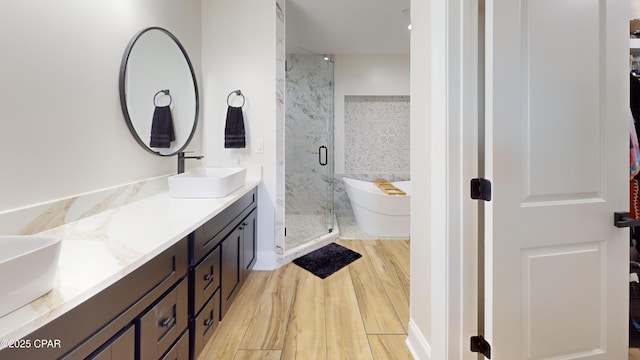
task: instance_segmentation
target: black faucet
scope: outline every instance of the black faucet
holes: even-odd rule
[[[178,174],[183,173],[184,173],[185,167],[185,159],[201,159],[205,156],[185,156],[185,152],[178,152]]]

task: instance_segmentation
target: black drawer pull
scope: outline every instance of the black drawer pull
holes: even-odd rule
[[[213,278],[213,274],[206,274],[205,276],[204,274],[204,279],[205,281],[209,281]]]
[[[175,318],[168,318],[166,319],[160,323],[161,327],[167,327],[171,326],[174,321],[175,323]]]

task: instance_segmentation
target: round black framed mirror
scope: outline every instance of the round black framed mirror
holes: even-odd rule
[[[191,140],[197,127],[199,111],[199,96],[197,83],[193,67],[186,51],[177,38],[167,30],[159,27],[150,27],[142,30],[135,35],[127,46],[121,64],[119,82],[121,108],[129,130],[139,144],[149,152],[162,156],[172,156],[184,150]]]

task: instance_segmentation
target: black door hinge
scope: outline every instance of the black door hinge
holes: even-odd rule
[[[491,359],[491,347],[489,343],[482,337],[484,336],[473,336],[470,341],[471,345],[471,351],[474,352],[483,354],[486,358]]]
[[[470,186],[471,199],[478,200],[491,201],[492,192],[491,187],[491,183],[489,180],[482,178],[475,178],[471,179]]]

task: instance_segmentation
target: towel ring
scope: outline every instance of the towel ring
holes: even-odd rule
[[[169,97],[170,101],[168,106],[170,106],[172,103],[172,97],[169,89],[165,89],[158,91],[154,96],[153,100],[154,106],[158,107],[157,103],[156,102],[157,96],[162,93],[167,96]]]
[[[241,96],[243,101],[241,106],[239,107],[243,107],[245,103],[245,99],[244,94],[242,94],[241,90],[235,90],[231,92],[230,92],[227,98],[227,102],[228,106],[231,106],[230,102],[230,98],[232,94],[235,94],[237,96]]]

